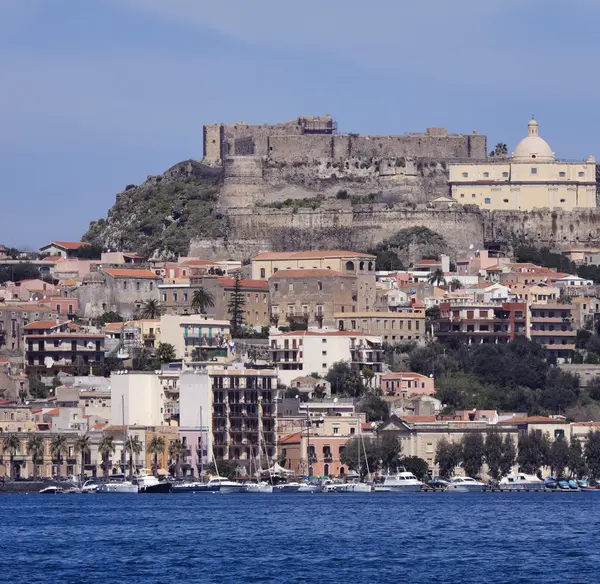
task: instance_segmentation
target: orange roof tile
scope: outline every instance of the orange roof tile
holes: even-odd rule
[[[354,274],[344,274],[338,271],[323,269],[292,269],[290,270],[280,270],[272,275],[271,278],[304,278],[313,277],[355,277]]]
[[[441,264],[441,261],[439,260],[428,259],[424,259],[417,262],[413,265],[415,266],[422,265],[436,265]]]
[[[404,415],[399,418],[409,423],[421,423],[436,422],[436,416],[421,416]]]
[[[56,416],[54,415],[59,415],[59,413],[60,413],[58,408],[57,408],[50,410],[45,413],[45,415]]]
[[[381,377],[382,380],[391,380],[400,379],[411,378],[429,379],[428,377],[414,372],[391,372]]]
[[[284,437],[279,440],[279,444],[282,444],[299,442],[302,436],[302,432],[296,432],[298,433],[291,434]]]
[[[67,339],[72,338],[95,339],[106,339],[106,335],[102,334],[81,333],[77,332],[72,332],[68,331],[70,332],[43,334],[25,335],[25,339]],[[49,348],[48,351],[52,351]]]
[[[268,281],[264,280],[240,279],[240,287],[255,288],[263,288],[268,289]],[[235,284],[235,279],[230,277],[217,277],[218,282],[227,287],[234,286]]]
[[[118,278],[131,278],[152,279],[156,279],[157,275],[153,272],[143,269],[134,269],[116,268],[114,269],[103,269],[103,272],[113,277]]]
[[[61,247],[68,250],[76,250],[89,245],[87,242],[79,242],[57,241],[51,241],[51,243],[41,248],[42,249],[49,246],[54,245],[58,247]]]
[[[216,262],[207,260],[195,259],[190,259],[182,261],[180,265],[184,266],[199,266],[197,267],[206,266],[216,266],[220,265]]]
[[[103,429],[106,425],[106,423],[99,423],[92,425],[92,429],[95,430],[99,430]]]
[[[555,423],[566,423],[561,420],[543,416],[528,416],[530,417],[515,418],[503,420],[499,423],[506,424],[513,424],[520,423],[518,424],[527,423],[532,424]]]
[[[341,258],[357,258],[361,257],[376,260],[376,256],[369,254],[344,250],[322,250],[320,251],[308,251],[286,252],[263,252],[253,258],[253,260],[276,260],[299,259],[312,259]]]
[[[56,320],[43,320],[39,321],[35,321],[23,327],[23,330],[49,330],[65,324],[68,322],[66,321],[62,321],[57,324]]]

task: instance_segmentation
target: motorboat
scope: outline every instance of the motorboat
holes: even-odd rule
[[[557,484],[559,489],[565,491],[570,491],[571,489],[570,484],[569,486],[569,481],[565,479],[558,479]]]
[[[373,486],[369,483],[364,483],[357,480],[357,481],[348,482],[337,485],[336,489],[338,492],[355,493],[369,493],[373,491]]]
[[[161,481],[156,477],[154,475],[142,470],[138,476],[137,481],[140,493],[152,494],[153,493],[170,493],[172,484],[168,481]]]
[[[300,485],[296,492],[301,493],[311,493],[320,492],[321,488],[318,484],[312,483],[308,482],[310,483],[304,483]]]
[[[487,485],[470,477],[453,477],[450,481],[448,485],[444,490],[446,492],[482,492],[487,489]]]
[[[422,490],[425,484],[418,480],[413,473],[405,471],[399,471],[394,474],[387,474],[383,477],[383,481],[379,483],[381,486],[389,488],[391,492],[418,492]]]
[[[444,491],[449,484],[448,482],[442,479],[438,478],[434,478],[426,483],[427,489],[434,491]]]
[[[200,482],[194,481],[188,481],[186,482],[177,482],[172,484],[171,489],[171,493],[175,493],[204,492],[208,492],[207,483]],[[213,490],[210,492],[217,492],[217,490]]]
[[[90,479],[85,482],[81,488],[81,494],[87,494],[96,493],[101,484],[101,482],[96,479]]]
[[[210,479],[207,485],[209,488],[209,490],[214,489],[223,494],[239,493],[244,492],[245,487],[243,483],[239,482],[232,481],[226,478],[220,477],[215,477]]]
[[[49,486],[44,488],[39,491],[40,494],[63,494],[63,490],[61,487],[55,486]]]
[[[382,485],[378,484],[374,484],[373,487],[373,492],[391,492],[391,488],[390,487],[386,487]]]
[[[544,480],[544,485],[546,489],[553,490],[558,488],[558,484],[556,479],[550,476],[545,479]]]
[[[298,492],[302,484],[297,482],[288,482],[286,483],[280,483],[274,486],[274,492],[285,493],[293,493]]]
[[[499,483],[499,487],[501,491],[518,490],[541,490],[545,489],[545,482],[534,475],[530,475],[522,473],[517,473],[515,474],[510,474],[502,478]]]
[[[111,481],[105,482],[99,486],[96,492],[100,494],[136,494],[139,492],[139,488],[138,484],[128,480],[122,480],[120,481]]]
[[[273,485],[264,481],[259,481],[257,482],[253,481],[249,481],[242,484],[244,488],[242,492],[249,493],[273,493]]]
[[[580,489],[580,488],[577,481],[572,479],[571,478],[568,482],[570,490],[579,491]]]

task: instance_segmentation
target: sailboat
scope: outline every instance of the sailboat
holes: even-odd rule
[[[358,442],[357,455],[358,463],[357,468],[359,475],[355,481],[346,483],[336,486],[336,491],[342,492],[365,493],[372,491],[372,484],[360,482],[361,456],[361,448],[365,449],[361,431],[361,427],[360,414],[357,415],[358,435]],[[366,455],[366,449],[365,451],[365,463],[367,467],[367,474],[369,474],[368,461]]]
[[[251,481],[244,483],[244,492],[249,493],[273,493],[273,484],[270,468],[269,469],[269,473],[271,477],[271,482],[269,483],[261,480],[261,472],[262,468],[261,459],[262,429],[261,420],[261,401],[259,398],[258,411],[258,446],[256,462],[256,466],[257,482]],[[267,454],[266,449],[266,444],[265,447],[265,454]]]

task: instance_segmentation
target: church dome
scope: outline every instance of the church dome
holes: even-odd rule
[[[538,135],[539,127],[537,121],[531,119],[528,124],[528,134],[517,146],[512,155],[512,160],[519,161],[529,161],[533,160],[546,161],[555,161],[555,155],[548,143]]]

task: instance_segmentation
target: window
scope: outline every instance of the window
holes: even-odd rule
[[[323,290],[323,286],[322,282],[318,281],[320,282],[317,282],[318,290],[321,291]]]
[[[462,172],[462,177],[464,178],[468,178],[468,172]]]
[[[322,351],[322,356],[326,356],[327,355],[327,351]]]
[[[323,369],[327,369],[327,365],[326,363],[322,363],[322,367]]]
[[[484,178],[489,178],[489,172],[484,172],[483,175]]]
[[[323,338],[322,341],[322,343],[327,343],[327,339],[325,338]]]
[[[584,177],[585,175],[586,174],[582,171],[581,171],[579,172],[578,173],[578,177]]]
[[[560,199],[560,203],[565,203],[565,199]]]
[[[459,197],[464,198],[464,193],[459,195],[461,196]]]
[[[472,198],[476,198],[476,194],[473,193],[472,196]]]
[[[278,272],[278,268],[274,268],[273,272],[274,270],[274,273]]]
[[[127,281],[123,281],[123,289],[126,290],[127,288]]]
[[[168,293],[164,292],[162,294],[162,301],[165,302],[167,301],[167,294]]]
[[[491,199],[489,198],[485,198],[484,200],[484,204],[489,204],[491,203]]]
[[[289,292],[293,292],[294,290],[294,284],[289,282],[288,287]]]
[[[534,175],[538,174],[537,173],[537,168],[535,167],[533,167],[530,169],[530,173]]]
[[[509,203],[509,199],[503,199],[504,204],[505,203]]]
[[[334,435],[339,434],[339,427],[335,426],[332,428],[333,432]]]
[[[563,171],[562,171],[560,172],[559,173],[559,177],[565,177],[566,175],[567,174]]]
[[[279,285],[280,284],[276,283],[274,285],[274,291],[277,292],[279,291]]]
[[[140,289],[140,282],[138,281],[136,281],[136,290],[139,291]]]
[[[265,269],[263,268],[261,268],[260,271],[260,278],[263,279],[266,277]]]
[[[183,301],[186,302],[188,301],[188,293],[189,292],[185,291],[183,293]]]
[[[176,302],[177,302],[178,298],[178,294],[177,291],[173,291],[172,295],[173,297],[173,301]]]
[[[508,172],[503,172],[502,175],[502,177],[507,178],[509,176]]]
[[[258,304],[259,302],[259,296],[257,293],[255,296],[255,304]]]

